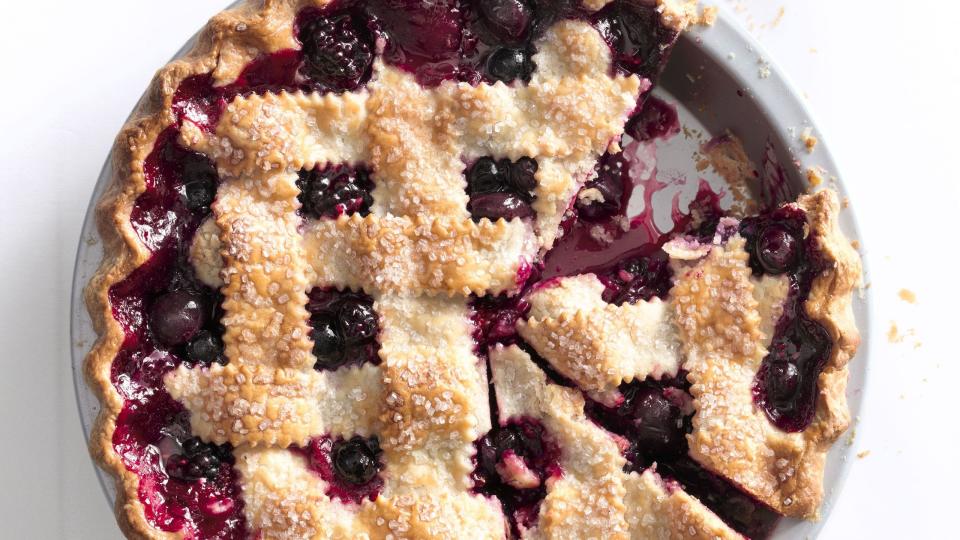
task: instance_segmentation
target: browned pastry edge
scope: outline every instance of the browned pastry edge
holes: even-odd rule
[[[808,315],[826,329],[834,343],[832,353],[818,379],[819,391],[814,422],[807,428],[808,452],[799,462],[801,466],[794,477],[797,484],[794,505],[785,514],[810,519],[819,519],[819,506],[823,496],[823,480],[826,452],[850,425],[850,414],[846,399],[848,376],[847,364],[855,354],[860,342],[860,334],[856,326],[852,309],[853,290],[861,284],[862,268],[860,257],[840,230],[838,219],[841,204],[835,191],[828,189],[797,198],[797,205],[807,212],[807,219],[818,248],[828,267],[814,281],[808,298],[804,306]]]
[[[159,70],[116,139],[112,153],[112,180],[96,209],[98,228],[103,244],[103,262],[85,290],[85,298],[98,339],[85,359],[84,372],[88,384],[100,400],[101,410],[92,429],[89,446],[92,457],[115,478],[117,495],[115,507],[118,523],[125,535],[132,538],[183,538],[182,532],[162,532],[148,522],[138,495],[139,476],[128,470],[114,450],[112,441],[117,419],[124,401],[111,383],[111,366],[124,340],[124,330],[113,316],[108,294],[111,288],[126,278],[150,258],[151,253],[140,241],[130,222],[130,213],[138,196],[145,191],[144,161],[151,151],[159,134],[176,121],[171,109],[173,94],[185,78],[225,68],[229,70],[244,65],[258,53],[272,51],[293,45],[290,32],[278,32],[278,26],[290,25],[298,8],[309,3],[326,4],[328,0],[264,0],[245,0],[238,7],[222,12],[211,19],[198,35],[192,49],[184,56]]]

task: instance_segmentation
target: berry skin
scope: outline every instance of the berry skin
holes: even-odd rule
[[[317,367],[325,369],[335,369],[341,365],[344,355],[344,346],[343,339],[338,329],[335,321],[329,317],[320,317],[312,322],[313,329],[311,335],[314,342],[313,352],[317,359]]]
[[[358,436],[349,440],[338,443],[334,446],[332,453],[334,471],[338,478],[353,485],[364,485],[373,479],[379,471],[380,467],[378,457],[381,452],[377,439],[365,439]]]
[[[529,157],[521,157],[517,162],[513,163],[508,174],[510,184],[518,193],[528,193],[536,189],[537,183],[535,176],[539,168],[537,161]]]
[[[517,79],[528,82],[535,67],[528,51],[516,48],[502,47],[491,53],[486,62],[486,73],[493,80],[508,83]]]
[[[354,169],[344,165],[328,167],[322,170],[300,171],[297,185],[301,191],[299,199],[302,204],[302,213],[315,219],[326,218],[335,218],[341,215],[355,213],[366,215],[373,201],[371,193],[373,186],[366,171],[359,169]]]
[[[800,384],[800,374],[796,365],[789,362],[776,362],[770,364],[766,376],[766,384],[767,396],[773,404],[779,407],[789,408],[797,394]]]
[[[192,482],[203,478],[211,480],[218,476],[221,466],[230,451],[211,443],[204,443],[199,438],[193,437],[185,440],[181,444],[183,453],[170,455],[165,462],[165,468],[169,476],[183,481]]]
[[[665,398],[661,389],[641,387],[630,399],[629,406],[633,412],[633,438],[640,451],[654,455],[673,455],[682,451],[684,434],[681,429],[682,423],[682,415],[680,409]]]
[[[534,216],[533,207],[516,194],[504,192],[505,193],[491,193],[474,196],[469,203],[469,209],[473,218],[477,220],[485,218],[495,221],[500,219],[511,220],[515,218],[529,218]]]
[[[223,349],[222,342],[215,336],[207,330],[201,330],[186,344],[186,353],[189,360],[195,363],[209,365],[214,362],[225,363],[225,360],[222,355]]]
[[[215,198],[218,179],[217,171],[212,163],[204,157],[199,155],[189,155],[184,161],[182,177],[183,181],[183,192],[185,204],[189,210],[196,211],[208,208],[213,202]]]
[[[164,294],[155,301],[150,311],[150,326],[158,341],[162,344],[168,346],[176,346],[187,342],[198,333],[206,321],[206,311],[204,307],[202,298],[182,289]]]
[[[497,162],[489,157],[482,157],[472,166],[467,175],[468,183],[471,193],[475,194],[490,193],[504,190],[504,176]]]
[[[761,231],[757,239],[756,252],[757,258],[764,271],[772,275],[778,275],[792,270],[798,261],[800,252],[800,242],[794,234],[782,227],[773,224],[766,227]]]
[[[368,342],[376,337],[379,327],[377,316],[369,305],[354,300],[345,300],[341,306],[338,313],[339,321],[339,333],[346,344],[353,345]]]
[[[526,36],[533,14],[531,8],[522,0],[480,0],[478,3],[481,15],[488,29],[504,42],[513,44],[521,42]]]
[[[372,39],[351,14],[341,14],[333,16],[317,18],[306,22],[300,30],[298,36],[303,45],[304,63],[304,73],[327,89],[338,92],[355,90],[361,86],[369,76],[373,60]]]

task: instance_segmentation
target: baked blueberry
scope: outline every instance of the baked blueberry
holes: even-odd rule
[[[333,448],[333,464],[336,475],[342,480],[351,484],[360,485],[368,483],[378,473],[380,466],[378,457],[381,452],[376,438],[366,439],[359,437],[354,437],[349,440],[336,443]]]
[[[167,346],[176,346],[187,342],[197,334],[206,322],[206,311],[202,297],[182,289],[164,294],[155,300],[150,312],[150,326],[155,336],[160,343]]]

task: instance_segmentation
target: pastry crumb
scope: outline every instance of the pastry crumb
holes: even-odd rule
[[[904,301],[911,304],[915,304],[917,299],[916,294],[912,291],[905,288],[901,288],[898,293],[899,298]]]
[[[803,143],[807,153],[813,153],[814,150],[818,143],[818,138],[812,135],[812,127],[807,127],[800,133],[800,139]]]
[[[698,18],[694,21],[696,25],[705,26],[713,26],[717,20],[718,14],[718,8],[715,6],[705,6],[703,9]]]
[[[871,451],[869,450],[864,450],[862,451],[857,453],[856,456],[859,459],[863,459],[870,455]]]
[[[806,170],[806,175],[808,182],[812,187],[816,187],[822,184],[824,180],[824,170],[820,167],[808,167]]]

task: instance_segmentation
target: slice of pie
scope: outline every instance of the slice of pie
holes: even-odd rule
[[[100,337],[86,360],[87,377],[103,408],[90,438],[94,458],[117,478],[117,519],[127,536],[154,538],[731,538],[768,536],[779,515],[815,520],[821,500],[825,453],[850,422],[845,400],[846,364],[858,346],[850,295],[860,276],[859,260],[837,227],[838,196],[826,190],[749,215],[726,213],[703,191],[669,233],[643,236],[625,212],[639,162],[636,145],[671,131],[648,95],[680,31],[699,16],[693,3],[676,0],[338,0],[245,2],[212,18],[189,54],[161,69],[114,149],[115,180],[98,207],[105,259],[86,295]],[[560,253],[590,254],[596,264],[562,264]]]

